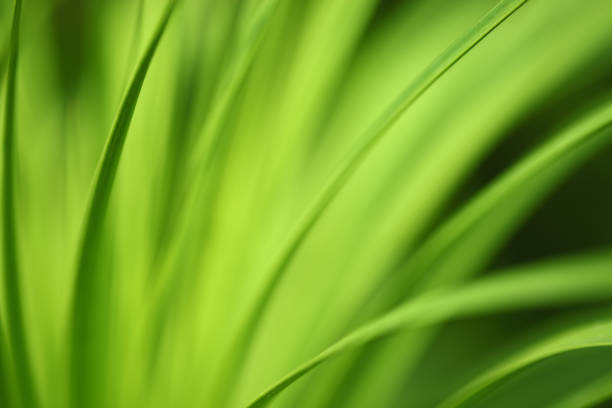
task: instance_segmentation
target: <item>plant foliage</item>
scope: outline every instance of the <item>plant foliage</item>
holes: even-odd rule
[[[0,3],[0,73],[2,140],[2,260],[0,302],[0,406],[23,408],[190,407],[571,407],[604,406],[612,401],[612,189],[612,6],[605,0],[471,0],[457,3],[440,0],[193,0],[143,1],[13,0]]]

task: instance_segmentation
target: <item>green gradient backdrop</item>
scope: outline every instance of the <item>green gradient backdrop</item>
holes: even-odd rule
[[[499,11],[518,9],[505,19],[495,10],[485,22],[499,24],[450,68],[443,61],[429,65],[446,50],[453,57],[466,33],[485,34],[478,22],[498,0],[179,0],[164,32],[163,17],[170,2],[159,0],[23,0],[18,29],[11,34],[15,1],[1,0],[0,5],[0,87],[2,94],[3,179],[0,407],[241,407],[268,403],[274,407],[586,407],[612,401],[612,3],[608,0],[502,0]],[[382,119],[407,86],[428,88],[377,133]],[[423,80],[438,68],[445,70],[430,88]]]

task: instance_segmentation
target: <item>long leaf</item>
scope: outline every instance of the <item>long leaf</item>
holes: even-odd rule
[[[373,298],[366,299],[356,311],[347,330],[365,319],[370,319],[391,308],[407,298],[440,285],[451,286],[469,277],[476,270],[457,260],[457,255],[463,259],[486,259],[496,246],[490,243],[503,242],[507,229],[520,224],[520,220],[566,176],[591,157],[601,146],[612,142],[612,105],[606,103],[551,139],[547,143],[528,155],[473,198],[444,224],[434,232],[406,263],[378,288]],[[395,369],[404,373],[411,369],[410,364],[415,362],[412,352],[407,358],[409,362],[395,356]],[[419,344],[413,343],[411,347],[417,355],[418,348],[426,345],[427,338],[425,334]],[[389,360],[381,360],[376,363],[392,371]],[[484,251],[468,243],[485,247]]]
[[[176,262],[181,258],[181,250],[186,246],[185,242],[189,236],[188,231],[195,226],[191,217],[194,213],[203,193],[205,182],[202,178],[209,177],[214,154],[220,142],[221,129],[227,119],[233,104],[253,62],[264,37],[279,0],[265,0],[258,5],[253,15],[247,22],[242,34],[238,39],[237,49],[230,59],[227,69],[227,73],[222,78],[221,84],[215,96],[215,102],[207,118],[200,136],[197,140],[188,163],[190,167],[185,173],[195,175],[194,187],[187,191],[184,205],[187,209],[179,213],[177,237],[164,254],[161,270],[154,280],[153,299],[152,305],[148,310],[148,316],[144,320],[144,324],[160,325],[158,320],[173,286],[173,273]],[[232,383],[229,379],[240,359],[230,358],[227,370],[219,376],[215,387],[218,400],[213,403],[219,405],[226,394],[225,389],[231,387]]]
[[[230,109],[242,86],[264,37],[267,27],[279,0],[266,0],[259,4],[252,17],[246,24],[243,35],[238,40],[237,50],[228,63],[227,72],[222,78],[220,86],[214,98],[215,102],[205,122],[204,127],[194,147],[188,162],[189,167],[185,174],[193,174],[195,178],[193,182],[194,187],[187,191],[184,205],[186,209],[178,214],[180,218],[176,221],[178,230],[170,248],[166,252],[159,276],[155,279],[154,292],[155,303],[159,304],[163,303],[169,283],[172,278],[173,267],[179,258],[188,236],[187,231],[193,227],[193,221],[190,217],[197,210],[196,206],[206,183],[201,179],[208,177],[212,161],[212,156],[219,143],[220,131],[228,117]]]
[[[562,401],[558,401],[553,408],[593,407],[594,407],[612,398],[612,375],[609,374],[605,376],[589,383],[577,390],[574,390],[570,395],[565,397]]]
[[[503,275],[492,277],[455,290],[432,292],[407,302],[381,317],[349,334],[286,376],[256,398],[248,407],[262,407],[267,405],[275,396],[303,376],[321,364],[345,352],[380,338],[391,335],[401,329],[421,327],[440,323],[452,318],[480,315],[538,307],[560,305],[585,301],[608,300],[612,297],[612,276],[609,272],[612,262],[611,254],[606,254],[594,262],[589,257],[585,263],[573,262],[560,267],[558,263],[548,267],[527,268],[523,271],[515,270]]]
[[[3,190],[2,207],[4,224],[3,229],[4,293],[9,344],[13,356],[20,397],[24,405],[34,407],[38,405],[28,355],[21,296],[21,288],[18,257],[15,200],[15,158],[15,119],[17,71],[19,50],[19,37],[22,1],[16,0],[14,10],[8,60],[8,68],[5,103],[3,149]],[[10,361],[7,357],[3,356],[2,361]]]
[[[99,162],[94,179],[84,222],[83,232],[79,247],[73,299],[71,307],[72,317],[71,337],[72,347],[72,377],[73,403],[77,406],[89,406],[85,401],[87,397],[92,398],[83,383],[87,381],[87,376],[91,371],[87,361],[94,357],[92,347],[98,340],[97,322],[91,317],[96,316],[95,311],[103,306],[100,297],[105,285],[99,283],[104,277],[94,273],[98,248],[104,220],[106,215],[110,196],[122,151],[138,99],[151,62],[177,2],[171,0],[163,14],[145,52],[140,61],[134,76],[125,95]]]
[[[612,120],[612,105],[607,103],[590,114],[527,156],[507,171],[497,180],[473,198],[453,216],[432,234],[407,262],[385,283],[376,300],[379,304],[368,307],[380,308],[389,307],[403,299],[410,294],[434,286],[443,281],[453,283],[463,278],[464,272],[459,273],[443,268],[431,273],[435,265],[443,263],[457,244],[476,239],[481,242],[492,240],[476,228],[487,215],[500,211],[496,216],[497,220],[513,219],[507,213],[503,213],[503,204],[508,203],[520,210],[536,198],[541,196],[559,181],[560,177],[590,157],[598,148],[611,142]],[[533,193],[529,193],[530,183],[540,183]],[[473,250],[468,256],[484,256]],[[522,196],[522,200],[511,200],[512,196]],[[553,169],[555,174],[551,175],[549,170],[556,165],[558,170]],[[487,241],[481,245],[488,245]]]
[[[571,352],[593,348],[612,351],[612,321],[605,321],[589,325],[563,333],[516,356],[512,356],[509,360],[494,368],[463,388],[440,405],[440,407],[456,407],[468,404],[471,399],[481,398],[505,380],[510,378],[514,374],[538,363]]]
[[[524,4],[528,0],[502,0],[476,23],[468,32],[444,51],[416,78],[408,85],[370,128],[366,132],[361,143],[348,157],[310,206],[280,253],[261,291],[257,294],[252,306],[247,309],[247,314],[239,333],[235,336],[237,344],[231,349],[232,370],[237,370],[243,362],[272,296],[298,251],[323,214],[351,176],[386,132],[401,116],[411,106],[446,72],[490,33]]]

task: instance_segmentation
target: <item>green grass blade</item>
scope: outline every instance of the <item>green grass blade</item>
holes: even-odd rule
[[[443,52],[412,82],[404,90],[379,118],[366,132],[360,145],[352,152],[315,199],[288,240],[286,245],[281,251],[263,288],[249,309],[248,314],[236,338],[238,343],[232,350],[231,359],[236,361],[232,370],[237,370],[248,352],[248,348],[257,331],[259,324],[278,285],[299,249],[322,215],[355,171],[386,132],[401,116],[411,106],[446,72],[491,32],[524,4],[527,0],[503,0],[485,15],[462,37]]]
[[[191,162],[196,169],[210,165],[210,156],[215,149],[218,140],[220,129],[227,119],[231,106],[235,99],[253,62],[275,9],[279,2],[278,0],[268,0],[262,2],[255,11],[252,19],[248,22],[243,34],[238,40],[238,49],[227,68],[228,72],[216,97],[216,101],[206,122],[201,136],[196,144]]]
[[[219,135],[234,102],[252,64],[265,35],[266,29],[279,1],[275,0],[268,0],[260,3],[251,19],[247,22],[243,34],[238,40],[237,51],[231,56],[226,69],[226,74],[222,76],[220,86],[214,98],[215,102],[205,122],[201,134],[195,143],[185,174],[189,175],[193,174],[195,178],[192,184],[196,187],[187,190],[184,205],[186,209],[180,212],[177,222],[177,237],[166,252],[159,275],[156,279],[154,292],[157,304],[164,301],[160,300],[166,296],[165,289],[168,285],[173,265],[180,256],[180,250],[185,246],[186,232],[194,224],[190,216],[197,210],[196,206],[212,164],[212,157],[219,143]]]
[[[439,227],[400,269],[396,271],[374,291],[375,296],[365,300],[357,310],[348,329],[393,307],[408,297],[438,286],[453,286],[478,271],[471,264],[470,259],[487,260],[497,245],[490,246],[492,242],[503,242],[508,230],[516,228],[524,217],[564,179],[601,148],[612,141],[612,107],[609,103],[598,108],[555,136],[537,150],[529,154],[471,200],[453,216]],[[407,372],[413,368],[406,363],[396,365],[397,369]],[[473,245],[481,246],[485,249],[478,248]],[[520,200],[512,199],[521,196]]]
[[[437,229],[400,269],[392,272],[389,279],[375,291],[376,297],[364,301],[353,318],[352,327],[389,309],[409,296],[439,286],[450,286],[468,278],[482,269],[482,259],[487,260],[508,237],[508,232],[516,229],[538,204],[551,194],[558,185],[610,142],[610,130],[597,133],[597,129],[612,121],[612,106],[608,103],[586,114],[557,135],[552,135],[544,145],[532,152],[486,187]],[[363,377],[371,380],[380,367],[385,367],[390,377],[404,375],[416,369],[417,360],[408,355],[404,360],[378,349],[380,357],[372,364],[371,349],[361,353],[363,359],[370,358],[371,365]],[[414,355],[419,355],[419,346],[424,353],[429,341],[426,334],[418,345],[413,343]],[[555,149],[559,154],[554,158]],[[353,371],[347,367],[346,372]]]
[[[19,48],[19,37],[22,0],[15,1],[9,50],[4,119],[3,154],[3,195],[2,200],[3,222],[3,245],[4,293],[8,336],[10,348],[13,358],[21,401],[25,406],[32,407],[38,406],[36,392],[33,380],[28,353],[24,323],[18,255],[15,200],[15,119],[17,72]],[[3,356],[2,361],[6,363],[9,359]]]
[[[196,142],[188,164],[190,168],[185,174],[194,174],[198,180],[194,183],[195,187],[188,191],[185,201],[186,210],[180,212],[179,214],[177,239],[173,240],[173,244],[166,252],[159,276],[155,279],[154,292],[154,304],[161,304],[167,295],[166,290],[170,284],[172,267],[180,255],[180,249],[185,245],[186,231],[193,225],[190,217],[197,201],[202,186],[201,177],[207,177],[211,162],[211,156],[218,141],[219,132],[242,85],[259,47],[263,40],[265,29],[279,0],[268,0],[261,3],[255,11],[252,19],[248,22],[241,39],[238,40],[238,49],[228,64],[227,73],[222,78],[215,104],[206,120],[200,136]]]
[[[196,178],[195,187],[187,191],[185,199],[186,210],[179,212],[177,238],[164,254],[165,258],[162,263],[161,271],[155,278],[153,294],[153,305],[149,312],[149,316],[159,316],[166,300],[169,295],[169,288],[173,288],[171,272],[180,255],[180,250],[185,247],[186,231],[193,227],[193,221],[190,217],[193,213],[205,183],[202,178],[208,177],[210,172],[214,154],[220,142],[219,136],[233,104],[253,62],[265,35],[266,29],[279,1],[275,0],[267,0],[258,5],[253,16],[247,23],[243,33],[238,39],[237,52],[231,57],[227,67],[227,73],[222,79],[221,85],[215,98],[215,102],[206,120],[200,136],[197,140],[188,163],[190,167],[184,174],[194,174]],[[219,398],[226,394],[222,390],[231,387],[231,383],[222,374],[216,387]],[[231,362],[236,359],[229,359],[231,368],[227,371],[232,372],[236,364]],[[222,404],[219,400],[214,404]]]
[[[138,52],[141,44],[141,40],[143,28],[143,23],[144,11],[145,5],[144,0],[139,0],[137,4],[136,18],[134,24],[132,37],[131,42],[129,49],[128,60],[128,64],[125,75],[124,86],[126,86],[130,78],[132,68],[135,64],[137,60],[138,56]]]
[[[9,395],[9,378],[10,374],[9,371],[10,364],[8,360],[8,346],[4,340],[0,344],[0,405],[5,406],[10,406],[11,402]],[[6,340],[6,336],[5,332],[3,328],[3,324],[0,324],[0,339]]]
[[[100,291],[104,290],[105,285],[100,284],[101,277],[92,272],[96,263],[96,253],[99,246],[103,223],[107,211],[109,199],[123,147],[138,99],[151,62],[177,2],[171,0],[163,14],[144,54],[139,63],[134,76],[125,95],[109,137],[104,148],[94,179],[84,222],[83,233],[79,248],[74,293],[72,303],[71,351],[73,359],[72,363],[72,387],[75,406],[88,406],[83,399],[96,397],[83,384],[92,368],[87,366],[88,359],[92,358],[90,347],[97,342],[97,322],[91,317],[95,310],[103,306],[97,303],[100,299]]]
[[[467,406],[472,399],[481,398],[488,392],[492,391],[495,387],[518,372],[543,361],[569,353],[592,348],[610,351],[612,347],[612,321],[604,321],[567,331],[525,351],[494,368],[463,388],[440,405],[442,407],[449,407]]]
[[[553,408],[593,407],[597,406],[612,398],[612,375],[607,375],[595,381],[590,382],[585,386],[580,389],[573,392],[570,396],[566,396],[562,401],[557,402]]]
[[[3,46],[0,52],[0,85],[1,87],[5,78],[5,70],[7,66],[8,62],[8,54],[7,56],[8,51],[8,47],[4,48],[6,47]]]
[[[275,396],[303,376],[321,364],[347,351],[392,334],[401,329],[421,327],[440,323],[452,318],[480,315],[533,308],[609,299],[612,295],[612,276],[609,272],[612,262],[610,252],[595,258],[587,257],[570,261],[518,268],[497,276],[491,277],[454,290],[431,292],[406,302],[392,311],[352,332],[300,367],[294,370],[255,399],[248,407],[262,407],[267,405]]]
[[[391,305],[400,301],[410,294],[444,282],[452,283],[462,279],[463,272],[457,275],[452,271],[443,269],[435,273],[431,273],[432,267],[449,255],[455,244],[473,240],[490,240],[490,237],[476,236],[482,232],[474,227],[487,216],[508,203],[519,208],[535,196],[541,197],[566,174],[593,154],[600,147],[612,142],[612,106],[606,104],[574,126],[554,137],[538,149],[527,156],[511,168],[495,182],[473,198],[450,219],[434,232],[431,236],[403,266],[384,284],[384,288],[379,291],[379,307],[383,304]],[[514,196],[524,197],[522,201],[511,201]],[[530,192],[530,186],[538,184],[538,188]],[[503,219],[507,214],[500,214],[495,219]],[[471,251],[477,256],[483,256],[478,251]],[[465,256],[475,256],[471,252]]]
[[[444,52],[409,85],[374,124],[365,135],[363,143],[353,152],[316,199],[289,240],[287,245],[281,253],[261,296],[256,303],[255,315],[260,316],[275,289],[299,248],[331,202],[340,191],[355,170],[385,133],[411,105],[447,71],[500,24],[526,2],[526,0],[502,1],[481,19],[467,34]]]

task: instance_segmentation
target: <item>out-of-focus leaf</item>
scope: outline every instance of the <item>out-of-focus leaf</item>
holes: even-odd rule
[[[517,271],[486,279],[456,290],[428,293],[414,300],[407,302],[381,317],[349,334],[282,379],[263,393],[248,406],[253,407],[265,406],[279,393],[303,376],[324,362],[348,350],[408,327],[419,327],[439,323],[453,317],[461,317],[528,308],[558,305],[588,300],[605,299],[610,295],[608,285],[612,285],[612,278],[607,271],[610,266],[609,254],[594,262],[591,258],[587,258],[587,266],[577,263],[557,269],[539,268]],[[576,281],[576,274],[579,270],[581,277],[578,284]]]
[[[101,333],[106,329],[97,326],[105,319],[98,319],[101,313],[105,313],[104,298],[107,285],[97,275],[104,272],[96,269],[96,264],[104,220],[105,220],[110,197],[121,155],[140,92],[152,60],[175,7],[177,1],[171,0],[163,14],[146,50],[139,63],[137,69],[123,100],[111,132],[103,151],[92,185],[92,190],[84,220],[83,233],[79,248],[73,300],[71,305],[72,313],[71,331],[72,351],[72,380],[73,402],[74,406],[90,406],[100,400],[95,394],[96,381],[90,381],[94,376],[91,367],[92,362],[98,361],[96,355],[100,350],[96,349]]]
[[[601,358],[604,358],[606,352],[609,359],[612,345],[612,324],[609,320],[592,324],[579,328],[574,328],[513,357],[499,366],[484,374],[459,391],[453,396],[441,404],[442,407],[472,406],[472,403],[484,398],[498,386],[505,381],[509,381],[512,376],[531,366],[564,354],[592,348],[601,354]],[[571,375],[580,376],[585,374],[577,370]],[[529,402],[529,397],[525,396],[523,402]],[[553,373],[541,373],[545,377]]]

